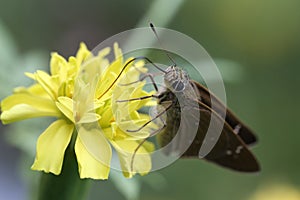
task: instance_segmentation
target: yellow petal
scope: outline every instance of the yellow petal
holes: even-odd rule
[[[7,97],[1,103],[1,107],[2,111],[6,111],[19,104],[25,104],[35,108],[39,110],[43,110],[50,111],[57,110],[55,107],[55,105],[51,99],[35,96],[28,93],[18,93]]]
[[[69,65],[65,65],[67,66],[64,66],[60,69],[59,74],[60,75],[56,76],[58,80],[59,84],[58,84],[59,86],[57,94],[58,92],[58,96],[63,95],[65,94],[65,90],[67,82],[67,81],[69,77],[66,76],[68,76],[67,71],[68,70],[67,67]]]
[[[34,80],[36,80],[36,77],[34,73],[25,72],[25,75],[30,78]]]
[[[55,110],[48,111],[38,109],[33,107],[26,104],[19,104],[6,111],[4,111],[1,115],[1,119],[4,125],[5,124],[6,124],[22,120],[38,117],[48,116],[59,117],[60,115],[59,113],[55,112]]]
[[[125,140],[119,140],[115,141],[111,141],[111,143],[114,147],[118,153],[119,158],[122,170],[125,177],[130,178],[136,173],[141,173],[139,174],[143,175],[147,174],[150,171],[152,167],[151,158],[149,153],[144,147],[144,145],[139,148],[135,156],[133,163],[133,169],[131,169],[131,165],[133,153],[137,148],[139,144],[139,143],[135,141]],[[147,148],[149,148],[149,144],[147,144]]]
[[[41,87],[42,86],[38,84],[34,84],[28,87],[29,88],[22,87],[18,87],[14,89],[14,93],[25,93],[35,96],[37,96],[41,98],[45,98],[51,100],[51,99],[44,89]]]
[[[93,107],[90,108],[94,108],[89,110],[89,111],[97,109],[105,105],[105,102],[101,101],[96,99],[94,102],[94,103]]]
[[[35,73],[36,79],[36,80],[43,88],[53,100],[57,98],[58,85],[57,84],[55,80],[55,78],[53,75],[52,77],[44,71],[39,70]]]
[[[105,59],[106,56],[108,56],[111,50],[111,48],[109,47],[107,47],[99,51],[97,57],[104,59]]]
[[[90,83],[85,84],[83,80],[77,80],[76,83],[76,91],[73,97],[74,106],[74,110],[76,117],[76,123],[89,123],[94,122],[101,119],[100,115],[95,113],[95,110],[105,105],[105,102],[100,101],[94,98],[92,87]]]
[[[131,120],[119,122],[117,122],[118,126],[118,130],[120,135],[123,131],[127,136],[132,136],[134,137],[131,139],[135,140],[142,139],[148,137],[150,132],[152,131],[149,129],[153,127],[149,126],[145,126],[145,127],[138,131],[132,132],[127,132],[127,130],[136,130],[142,127],[145,123],[149,121],[149,119],[141,119],[137,120]]]
[[[109,166],[103,164],[95,159],[87,150],[81,141],[79,137],[78,136],[75,145],[75,150],[78,163],[80,178],[84,178],[101,179],[101,180],[108,179],[110,169]]]
[[[78,60],[77,61],[76,57],[70,56],[72,57],[69,57],[67,68],[67,74],[68,78],[70,78],[74,79],[74,77],[76,77],[78,73],[79,69],[80,68],[82,63]]]
[[[111,158],[112,154],[112,151],[110,146],[102,131],[100,129],[91,128],[89,129],[88,125],[81,124],[83,125],[77,125],[78,136],[85,149],[86,152],[82,153],[82,152],[78,152],[78,153],[83,155],[87,155],[103,165],[107,166],[108,168],[110,165]],[[89,167],[89,163],[83,163],[83,161],[82,160],[78,160],[79,164],[80,164],[83,171],[87,171],[89,169],[84,169],[84,167]],[[99,172],[97,173],[101,173],[103,172]]]
[[[114,123],[111,123],[111,127],[105,128],[103,128],[103,132],[106,138],[110,140],[112,140],[115,135],[116,131],[115,131],[117,127],[118,126]]]
[[[120,56],[121,51],[118,47],[116,43],[114,46],[114,48],[116,59],[116,60],[109,65],[110,66],[106,68],[104,72],[101,73],[101,78],[98,84],[96,91],[97,96],[102,97],[108,88],[112,86],[112,84],[115,80],[118,75],[119,75],[125,64],[123,64],[123,58],[121,54]],[[129,65],[123,73],[124,74],[126,73],[132,64],[131,62]]]
[[[63,114],[70,120],[74,123],[75,123],[73,112],[73,100],[67,97],[58,97],[58,102],[56,102],[56,105]]]
[[[128,119],[134,115],[131,114],[135,114],[134,112],[142,107],[146,105],[147,102],[151,101],[151,98],[146,99],[142,100],[138,100],[125,102],[115,102],[118,100],[126,100],[134,98],[137,98],[145,96],[148,96],[152,93],[148,93],[142,90],[143,86],[144,87],[145,83],[144,82],[142,83],[136,84],[129,86],[118,86],[114,88],[113,95],[112,104],[113,110],[117,112],[119,117],[122,117],[117,120],[121,120]]]
[[[73,96],[73,100],[75,104],[75,110],[79,115],[83,115],[83,113],[87,112],[91,106],[89,105],[93,105],[93,99],[90,94],[92,92],[91,89],[91,85],[87,83],[87,85],[83,80],[79,79],[76,82],[75,89],[76,87],[75,92]]]
[[[79,49],[76,55],[76,59],[78,63],[79,64],[83,63],[83,61],[87,59],[91,54],[89,50],[87,49],[86,45],[82,42],[81,41]]]
[[[100,113],[101,117],[101,120],[99,122],[100,126],[104,128],[108,127],[110,124],[113,118],[113,113],[111,108],[110,105],[105,106],[102,110],[102,113]]]
[[[34,170],[44,171],[48,173],[49,172],[53,173],[57,175],[60,174],[63,162],[64,154],[67,147],[70,141],[74,128],[73,124],[69,124],[64,120],[57,120],[50,125],[39,137],[37,143],[36,157],[34,162],[31,168]]]
[[[58,110],[54,104],[54,102],[48,99],[38,97],[30,95],[25,93],[20,93],[22,94],[15,94],[8,97],[1,102],[2,111],[1,118],[2,122],[5,124],[10,123],[21,120],[37,117],[47,116],[60,117],[61,115],[60,111]]]
[[[140,79],[141,73],[139,72],[146,73],[148,69],[144,67],[144,61],[140,60],[140,61],[135,62],[133,66],[135,67],[128,67],[128,71],[127,69],[126,73],[123,73],[123,76],[120,78],[119,83],[123,84],[127,84],[131,83],[130,86],[135,86],[136,83],[134,84],[133,85],[132,82],[137,81]],[[125,63],[127,63],[134,58],[128,58]]]
[[[101,119],[101,116],[95,113],[86,113],[82,116],[81,116],[79,121],[75,123],[81,124],[88,123],[90,123],[95,122]]]
[[[50,67],[51,75],[55,75],[59,74],[61,67],[65,66],[67,63],[67,61],[61,56],[57,53],[53,53],[51,54]]]
[[[122,51],[119,47],[118,43],[115,42],[114,45],[114,49],[115,59],[117,60],[118,59],[122,59],[119,61],[122,61],[123,57]]]

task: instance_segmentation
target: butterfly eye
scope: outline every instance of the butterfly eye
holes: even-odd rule
[[[183,82],[181,81],[174,81],[174,83],[172,85],[173,90],[174,88],[174,92],[180,92],[184,90],[185,88],[185,86]]]

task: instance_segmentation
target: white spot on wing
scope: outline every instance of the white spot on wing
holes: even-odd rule
[[[227,150],[226,153],[228,155],[232,155],[232,151],[231,150]]]
[[[244,147],[240,145],[236,148],[235,152],[236,154],[240,154],[240,153],[243,148]]]
[[[235,126],[233,132],[236,134],[238,134],[242,126],[240,125],[242,124],[239,124]]]

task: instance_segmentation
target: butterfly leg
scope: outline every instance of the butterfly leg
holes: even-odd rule
[[[158,89],[157,85],[154,80],[154,75],[149,73],[147,73],[143,76],[139,79],[140,80],[134,81],[130,83],[123,84],[119,83],[120,86],[126,86],[134,84],[144,80],[147,78],[150,78],[152,84],[155,90],[158,91]]]
[[[137,132],[144,128],[145,127],[150,123],[155,120],[159,118],[165,113],[167,112],[167,110],[171,108],[172,104],[169,105],[161,112],[153,118],[144,124],[139,128],[134,130],[125,130],[128,132]]]
[[[164,73],[165,73],[167,72],[152,62],[149,58],[141,56],[142,57],[137,57],[133,58],[126,63],[120,72],[117,76],[115,80],[112,83],[101,95],[101,96],[98,97],[98,99],[102,99],[100,98],[107,93],[113,86],[121,76],[122,74],[129,65],[131,63],[137,60],[145,60],[152,64],[153,66]]]
[[[160,119],[163,124],[160,128],[156,130],[151,133],[150,133],[149,137],[146,138],[142,140],[134,151],[131,159],[131,171],[133,171],[133,169],[134,159],[137,153],[137,152],[141,146],[145,143],[147,139],[155,135],[163,130],[166,126],[166,122],[162,119],[162,115],[170,108],[172,104],[170,104],[165,110],[160,113],[154,118],[150,120],[150,121],[145,124],[144,125],[142,128],[152,121],[158,118]]]
[[[151,98],[160,98],[156,95],[148,95],[150,96],[145,96],[141,97],[128,99],[122,100],[118,100],[115,102],[119,103],[126,102],[135,101]]]

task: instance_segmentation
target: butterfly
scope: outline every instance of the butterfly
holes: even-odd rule
[[[247,172],[255,172],[261,169],[256,159],[247,146],[257,142],[257,138],[249,128],[245,125],[213,94],[209,90],[199,83],[190,79],[187,73],[177,66],[170,66],[165,71],[164,80],[167,86],[158,96],[158,104],[165,107],[166,116],[165,126],[162,131],[158,136],[159,146],[165,146],[170,143],[176,134],[181,134],[179,139],[165,151],[169,155],[172,151],[185,152],[180,156],[183,158],[201,158],[219,165],[236,171]],[[186,136],[190,130],[190,126],[195,126],[194,122],[198,122],[198,129],[195,138],[191,141],[188,150],[180,149],[187,145],[181,143],[188,143]],[[209,152],[205,155],[200,155],[200,148],[205,143],[211,143],[213,146]],[[209,127],[212,131],[212,134],[207,137]],[[214,130],[214,126],[223,127],[219,130]],[[192,93],[196,94],[196,98],[188,96]],[[215,103],[214,109],[211,108],[213,100]],[[193,120],[193,118],[200,116],[199,120]],[[219,133],[213,133],[215,131],[222,131]],[[185,112],[184,117],[180,116]],[[181,106],[179,101],[183,102]],[[195,114],[199,111],[199,115]],[[223,112],[225,110],[225,116]],[[178,131],[183,133],[178,133]]]
[[[125,100],[119,100],[118,102],[132,101],[150,98],[156,98],[159,105],[165,108],[151,120],[136,130],[127,130],[130,132],[136,132],[156,119],[161,119],[163,125],[150,135],[157,135],[158,144],[163,148],[166,155],[176,154],[183,158],[196,158],[203,159],[229,169],[242,172],[255,172],[260,171],[260,166],[257,160],[248,147],[256,143],[258,139],[251,130],[243,123],[212,93],[203,85],[191,79],[186,71],[177,66],[173,59],[169,55],[165,50],[167,56],[174,63],[165,70],[157,66],[148,57],[138,57],[134,58],[127,63],[121,72],[125,69],[128,64],[136,60],[144,59],[163,72],[163,79],[165,83],[164,89],[156,94],[143,97]],[[152,23],[149,24],[160,43],[158,36]],[[158,91],[156,84],[152,76],[148,74],[151,79],[155,89]],[[136,150],[142,145],[143,140]],[[133,165],[134,153],[131,165]],[[165,118],[161,117],[165,114]]]

